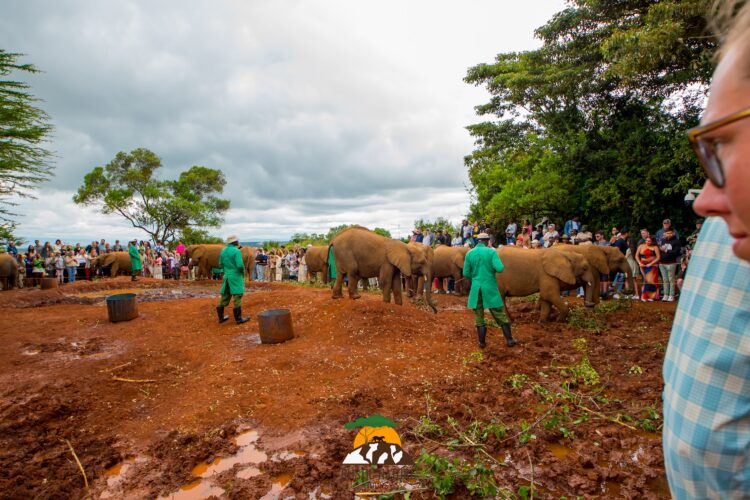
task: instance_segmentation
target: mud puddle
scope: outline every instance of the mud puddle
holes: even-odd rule
[[[61,302],[83,304],[104,304],[107,297],[112,295],[125,294],[136,294],[138,302],[168,301],[180,299],[201,298],[218,297],[219,293],[218,286],[214,289],[196,288],[167,289],[163,288],[130,288],[102,290],[80,293],[66,296]]]
[[[160,499],[175,499],[188,500],[223,494],[224,490],[213,484],[212,477],[227,471],[236,470],[235,476],[240,479],[250,479],[263,474],[258,465],[269,460],[269,456],[255,445],[260,437],[256,430],[250,430],[239,434],[233,439],[238,449],[235,454],[224,457],[218,457],[211,461],[199,464],[192,469],[191,473],[195,479],[183,486],[177,491]],[[281,493],[293,478],[288,472],[274,477],[271,489],[262,498],[268,500],[280,498]],[[270,460],[274,462],[280,462],[306,456],[307,452],[300,450],[280,451],[271,456]]]

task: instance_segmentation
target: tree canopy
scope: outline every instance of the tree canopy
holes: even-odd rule
[[[103,214],[118,214],[127,220],[135,227],[143,230],[156,241],[170,243],[181,231],[184,238],[186,229],[200,229],[210,227],[219,227],[230,204],[228,200],[217,197],[223,192],[226,181],[222,171],[201,166],[193,166],[180,174],[177,180],[160,180],[155,177],[157,170],[162,167],[161,160],[155,153],[140,147],[129,153],[119,152],[111,162],[103,167],[96,167],[89,173],[85,175],[84,182],[73,199],[76,204],[98,206]]]
[[[40,101],[28,93],[29,85],[23,82],[7,78],[14,72],[33,74],[39,72],[32,64],[20,64],[16,61],[21,55],[0,49],[0,238],[9,238],[15,226],[12,210],[13,203],[9,198],[13,196],[32,197],[32,192],[38,185],[51,177],[53,169],[51,162],[52,154],[44,145],[52,130],[49,116],[35,104]]]
[[[697,123],[712,69],[716,40],[707,34],[704,16],[708,9],[709,0],[573,0],[535,33],[544,43],[538,50],[499,54],[492,64],[480,64],[469,69],[465,81],[471,84],[485,86],[492,96],[489,102],[476,107],[478,113],[492,119],[467,127],[475,141],[475,150],[465,158],[475,198],[471,214],[499,226],[506,222],[527,217],[533,220],[545,215],[561,221],[576,215],[595,227],[624,224],[655,227],[667,216],[684,225],[693,214],[681,202],[686,190],[702,183],[703,174],[683,132]]]

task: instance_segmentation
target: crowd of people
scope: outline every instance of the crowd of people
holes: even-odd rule
[[[695,230],[682,243],[678,231],[672,227],[671,219],[664,219],[661,228],[652,233],[648,228],[641,228],[636,236],[626,228],[612,227],[608,232],[597,230],[592,233],[586,225],[582,224],[577,216],[566,221],[562,227],[562,232],[558,231],[558,226],[545,217],[535,226],[526,218],[520,225],[512,220],[501,233],[482,221],[463,220],[458,231],[451,238],[451,231],[442,228],[435,230],[417,228],[412,232],[411,241],[433,246],[442,245],[475,247],[479,233],[489,234],[489,246],[496,247],[507,245],[539,250],[560,245],[592,245],[616,247],[628,261],[633,275],[643,283],[631,297],[645,302],[658,300],[673,301],[678,297],[690,256],[702,226],[702,219],[696,222]],[[625,276],[620,273],[600,276],[601,288],[599,292],[602,297],[612,296],[616,298],[623,296]],[[583,291],[579,289],[579,296],[583,296]],[[453,287],[448,283],[449,290]]]
[[[290,249],[285,246],[277,248],[269,249],[257,248],[252,275],[253,281],[294,281],[305,282],[309,280],[307,265],[305,259],[306,248],[296,245]]]
[[[8,253],[18,260],[19,268],[19,286],[38,284],[40,278],[56,278],[59,283],[72,283],[80,279],[91,280],[97,277],[101,277],[108,273],[108,268],[97,257],[114,252],[128,251],[128,243],[123,244],[118,240],[111,244],[104,239],[84,245],[80,243],[70,244],[57,239],[54,244],[46,241],[43,245],[38,239],[24,248],[20,248],[15,241],[9,241],[7,246],[0,246],[0,252]],[[140,241],[135,245],[144,264],[140,274],[145,277],[178,279],[188,271],[188,264],[185,255],[186,246],[180,241],[173,250],[158,242]]]

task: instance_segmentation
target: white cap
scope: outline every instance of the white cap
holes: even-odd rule
[[[226,238],[226,243],[229,244],[234,243],[232,242],[237,242],[239,241],[237,236],[235,235],[231,235]]]

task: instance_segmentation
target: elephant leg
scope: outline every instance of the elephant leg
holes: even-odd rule
[[[594,304],[598,304],[600,301],[600,276],[598,272],[594,272],[594,278],[592,282],[591,288],[592,290],[591,294],[591,298]]]
[[[357,274],[357,270],[351,271],[347,273],[348,279],[348,291],[350,299],[357,299],[361,297],[358,291],[359,276]]]
[[[391,297],[392,289],[395,285],[394,280],[398,280],[399,289],[401,284],[400,280],[401,280],[400,276],[395,276],[391,274],[391,270],[386,268],[389,266],[385,266],[380,270],[379,277],[379,281],[382,292],[383,300],[386,303],[390,303]]]
[[[117,262],[114,262],[111,267],[110,270],[110,277],[117,277],[119,269],[119,266]]]
[[[423,275],[421,275],[415,279],[414,277],[412,278],[416,280],[416,297],[419,298],[423,296],[424,295],[425,279]],[[430,283],[426,284],[430,287],[432,286],[432,283]]]
[[[538,301],[538,306],[540,310],[540,322],[545,322],[549,321],[549,317],[551,308],[550,307],[550,303],[546,300],[540,298]]]
[[[549,300],[555,308],[559,311],[558,320],[560,322],[565,322],[569,309],[565,302],[561,299],[559,289],[557,293],[553,293]]]
[[[400,272],[396,268],[394,276],[392,280],[393,284],[392,288],[394,299],[395,304],[402,305],[403,301],[402,294],[402,289],[400,277]]]
[[[332,299],[338,299],[343,297],[342,291],[343,281],[343,275],[344,273],[339,270],[337,273],[334,284],[332,290]]]

